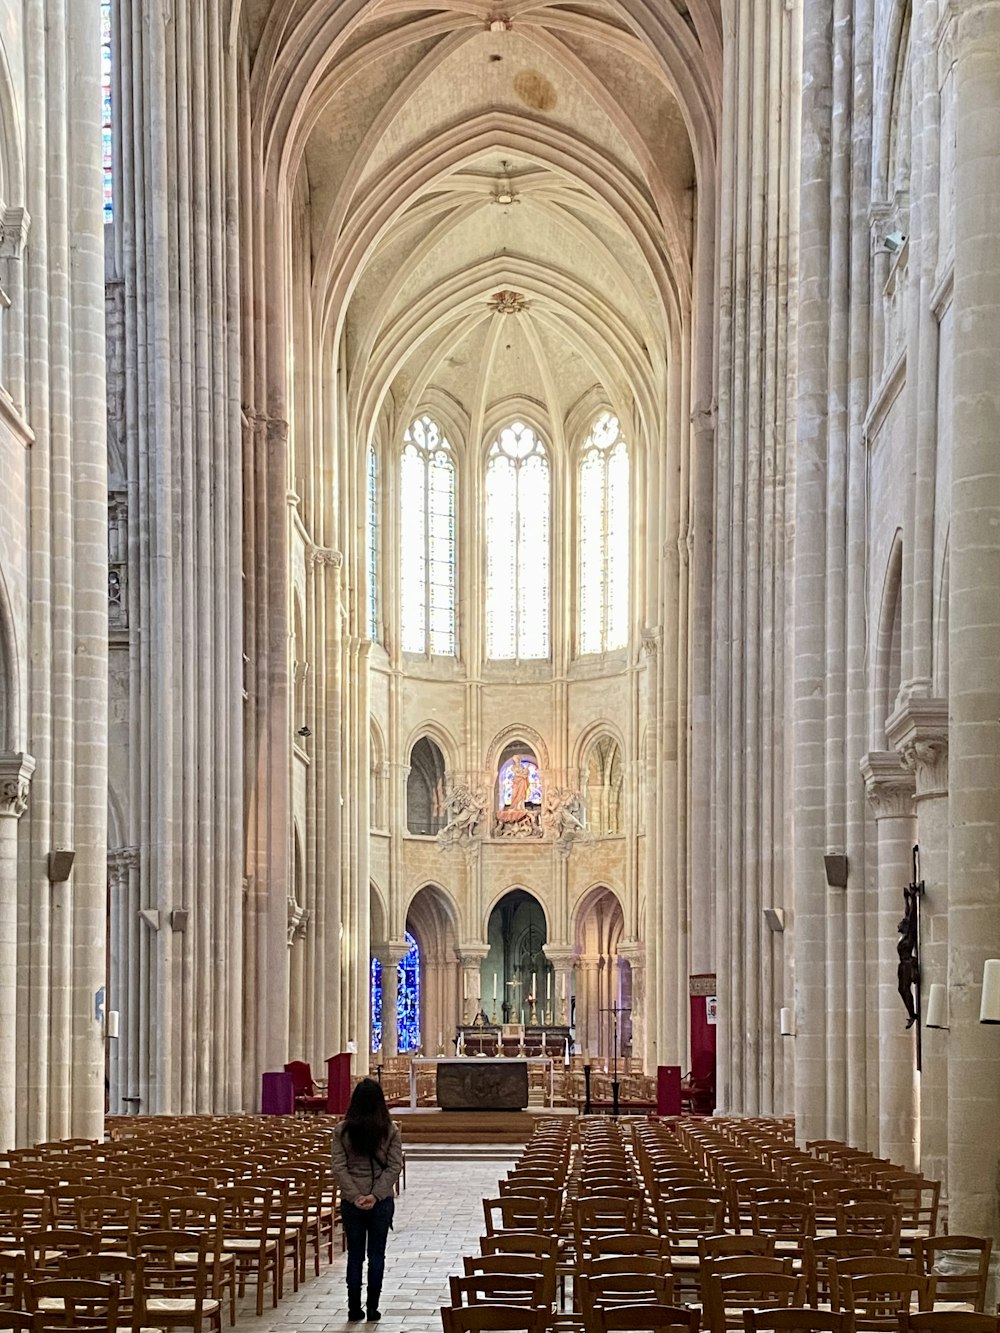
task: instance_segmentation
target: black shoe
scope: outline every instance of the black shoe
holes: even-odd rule
[[[381,1292],[381,1288],[373,1288],[369,1287],[367,1294],[367,1320],[371,1323],[377,1322],[382,1318],[381,1313],[378,1308],[378,1304]]]

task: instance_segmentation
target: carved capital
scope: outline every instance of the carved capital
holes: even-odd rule
[[[302,907],[292,895],[287,896],[287,944],[291,947],[297,939],[302,938],[306,935],[311,914],[309,910]]]
[[[120,875],[126,875],[129,871],[138,869],[140,864],[140,849],[135,846],[127,846],[116,849],[108,849],[108,863],[109,873]]]
[[[404,941],[390,941],[375,946],[373,950],[374,955],[378,960],[383,970],[397,968],[409,952],[409,945]]]
[[[639,939],[619,942],[616,952],[618,957],[629,963],[634,973],[644,966],[645,956],[645,943]]]
[[[861,762],[860,766],[866,789],[866,794],[876,820],[895,818],[912,817],[914,813],[915,778],[904,767],[897,751],[875,751],[868,754]]]
[[[343,556],[341,552],[335,549],[316,546],[310,546],[308,550],[308,560],[310,568],[314,569],[321,568],[330,568],[341,569],[343,562]]]
[[[945,796],[948,789],[948,716],[947,701],[939,699],[909,697],[890,717],[886,726],[886,734],[900,755],[904,767],[915,776],[916,800],[932,796]]]
[[[22,753],[7,753],[0,756],[0,815],[19,819],[27,808],[31,778],[35,768],[35,761],[32,756]]]
[[[0,231],[0,257],[20,260],[26,245],[31,223],[30,215],[25,208],[8,208],[4,211]]]

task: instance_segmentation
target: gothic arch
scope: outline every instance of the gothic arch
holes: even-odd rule
[[[508,745],[517,742],[523,743],[526,749],[531,750],[544,777],[549,765],[548,750],[540,734],[531,727],[520,724],[511,724],[495,735],[487,750],[485,767],[490,776],[490,782],[495,781],[501,755]]]
[[[446,770],[450,773],[456,768],[458,760],[458,747],[452,735],[438,722],[432,719],[421,721],[412,729],[404,743],[405,762],[409,763],[409,757],[415,745],[420,739],[425,738],[433,742],[442,753]]]
[[[618,891],[604,882],[592,884],[581,896],[572,912],[571,927],[571,938],[581,953],[586,953],[587,942],[599,944],[598,953],[603,954],[616,951],[617,943],[626,936],[626,916],[623,900]]]
[[[9,753],[19,752],[24,746],[21,702],[20,665],[15,628],[6,580],[0,568],[0,748]]]
[[[0,40],[0,210],[25,207],[23,135],[16,97],[7,52],[4,44]]]
[[[517,882],[512,882],[497,890],[486,904],[481,923],[482,938],[486,938],[490,919],[494,910],[498,905],[509,893],[519,890],[536,900],[541,910],[545,923],[547,940],[551,941],[554,937],[552,931],[552,924],[549,906],[542,891],[527,883]]]
[[[461,937],[459,912],[454,897],[446,888],[434,881],[425,881],[410,894],[403,910],[404,927],[417,939],[422,957],[428,960],[446,961],[453,956],[454,946]]]

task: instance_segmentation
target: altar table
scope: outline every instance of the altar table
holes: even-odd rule
[[[448,1072],[450,1095],[461,1096],[455,1088],[467,1088],[469,1097],[475,1099],[477,1083],[489,1093],[503,1086],[505,1071],[513,1071],[518,1067],[523,1068],[525,1086],[527,1086],[529,1066],[543,1066],[548,1076],[548,1088],[547,1105],[554,1105],[554,1059],[547,1057],[531,1057],[521,1058],[468,1056],[447,1058],[415,1057],[410,1064],[410,1107],[417,1107],[417,1066],[438,1070],[441,1066],[453,1067]],[[499,1105],[495,1099],[488,1103],[490,1109],[521,1109]],[[479,1104],[474,1100],[463,1109]],[[452,1109],[457,1109],[457,1104],[453,1102]],[[525,1095],[523,1106],[528,1103]],[[510,1077],[517,1078],[513,1072]]]

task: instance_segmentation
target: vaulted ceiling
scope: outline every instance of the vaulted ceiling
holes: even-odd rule
[[[603,400],[657,434],[661,426],[668,362],[690,317],[697,210],[713,195],[722,38],[716,0],[629,0],[574,4],[534,2],[419,7],[402,0],[247,0],[254,62],[254,114],[264,142],[309,212],[314,317],[332,349],[344,338],[352,429],[364,438],[389,404],[405,418],[435,396],[476,439],[507,403],[525,402],[556,435],[575,411]]]

